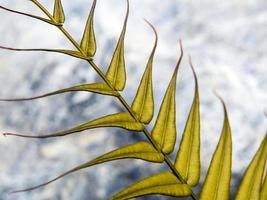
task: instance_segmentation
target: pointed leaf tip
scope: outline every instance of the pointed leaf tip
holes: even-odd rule
[[[184,179],[190,186],[194,186],[198,184],[200,176],[200,119],[199,102],[199,98],[197,78],[190,58],[190,66],[192,70],[194,75],[195,85],[195,93],[194,98],[186,124],[178,153],[176,159],[175,163],[175,167],[180,173]]]
[[[95,55],[96,51],[96,40],[94,30],[94,21],[93,23],[94,18],[94,14],[97,1],[98,0],[94,0],[91,8],[90,13],[88,17],[83,35],[80,46],[83,51],[84,54],[88,57],[92,57]]]
[[[230,196],[231,169],[232,167],[232,141],[231,130],[224,101],[220,98],[223,105],[224,113],[224,123],[220,138],[215,151],[213,155],[209,169],[203,185],[202,190],[200,196],[200,200],[228,200]]]
[[[65,16],[61,0],[55,0],[54,7],[54,11],[53,15],[54,19],[57,23],[62,24],[65,22]]]
[[[266,188],[266,177],[265,179],[265,183],[263,183],[264,179],[264,172],[266,167],[267,151],[267,137],[266,135],[260,146],[244,174],[243,178],[237,191],[235,199],[238,200],[248,199],[259,200],[264,200],[267,198],[264,194],[267,194],[267,190],[264,186],[264,184]],[[263,197],[263,194],[265,198],[260,198]]]
[[[182,44],[180,43],[181,54],[168,87],[161,105],[159,113],[152,131],[152,138],[156,141],[160,148],[164,153],[168,154],[172,152],[174,148],[176,140],[176,104],[175,100],[176,90],[176,80],[179,67],[180,64],[183,56]]]
[[[158,37],[157,38],[157,33],[153,25],[146,21],[153,30],[153,31],[155,35],[155,40],[153,48],[147,63],[145,71],[143,75],[134,100],[132,104],[132,108],[139,120],[144,123],[147,124],[152,120],[154,112],[154,104],[153,91],[152,74],[153,60],[157,45]]]
[[[116,48],[113,54],[111,62],[108,69],[106,73],[106,77],[112,85],[117,91],[121,91],[124,89],[126,82],[126,71],[125,67],[124,48],[124,40],[126,32],[127,24],[129,13],[129,1],[127,1],[127,10],[124,22],[123,28],[120,35]]]
[[[187,184],[182,184],[177,178],[177,177],[170,172],[162,172],[157,174],[156,174],[146,178],[126,188],[120,192],[108,199],[111,200],[125,200],[141,196],[155,194],[159,194],[168,196],[181,197],[187,196],[191,195],[191,191]]]
[[[194,67],[194,65],[193,65],[191,56],[189,54],[189,63],[191,70],[192,70],[195,82],[195,89],[198,90],[198,81],[196,73]]]

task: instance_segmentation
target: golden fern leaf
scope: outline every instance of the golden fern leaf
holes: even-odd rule
[[[261,197],[261,189],[262,185],[265,166],[267,155],[267,137],[266,135],[253,159],[249,165],[244,175],[237,192],[236,195],[235,199],[238,200],[248,199],[255,200],[261,200],[260,195]]]
[[[162,172],[146,178],[124,189],[120,192],[108,199],[111,200],[125,200],[141,196],[154,194],[158,194],[170,196],[179,197],[189,196],[191,193],[191,191],[188,185],[186,184],[181,183],[173,173],[169,172]]]
[[[231,131],[227,112],[226,107],[222,99],[220,98],[223,105],[224,111],[224,123],[219,142],[213,155],[211,163],[200,195],[200,200],[228,200],[230,196],[230,184],[231,178],[232,156],[232,144]]]
[[[36,19],[49,24],[52,25],[60,25],[58,24],[54,24],[56,23],[52,21],[52,20],[38,16],[23,12],[18,11],[16,10],[10,9],[1,5],[0,4],[0,9],[13,13],[29,17],[35,19]]]
[[[50,52],[58,53],[68,55],[73,57],[80,58],[84,60],[92,60],[92,57],[83,55],[81,52],[73,50],[61,49],[51,49],[37,48],[39,49],[35,48],[30,49],[20,48],[13,48],[4,46],[0,46],[0,49],[15,51],[27,51],[25,52],[33,51]]]
[[[51,180],[36,186],[24,189],[13,191],[10,193],[16,193],[29,191],[34,190],[49,184],[65,176],[80,170],[96,165],[115,160],[131,158],[140,159],[146,161],[159,163],[163,162],[164,158],[164,156],[160,153],[151,145],[146,142],[143,141],[128,145],[112,151],[96,158],[95,159],[78,166],[62,174]]]
[[[94,25],[93,21],[94,17],[94,13],[96,5],[97,0],[94,0],[91,8],[89,16],[87,20],[85,28],[82,39],[80,44],[81,50],[82,48],[84,55],[88,57],[92,57],[95,55],[96,51],[96,42],[94,30]]]
[[[194,186],[198,184],[200,176],[200,121],[199,100],[198,83],[196,74],[193,67],[192,63],[190,58],[190,65],[193,72],[195,83],[195,93],[194,98],[186,124],[183,135],[178,152],[175,163],[175,167],[179,172],[187,183],[192,186]]]
[[[26,135],[22,134],[8,133],[3,133],[3,135],[8,136],[14,136],[30,138],[37,138],[42,139],[54,137],[59,137],[68,135],[74,133],[80,132],[86,130],[97,128],[106,127],[118,127],[134,131],[142,131],[144,127],[142,123],[138,122],[128,113],[115,113],[117,114],[113,114],[102,117],[99,118],[80,125],[76,127],[66,130],[50,134],[37,136]]]
[[[179,67],[180,64],[183,56],[183,54],[182,45],[180,41],[180,46],[181,54],[168,87],[161,105],[159,113],[156,122],[152,131],[152,137],[156,142],[161,150],[165,153],[168,154],[172,152],[174,148],[176,140],[176,105],[175,100],[176,84],[176,80]]]
[[[126,82],[125,60],[124,57],[124,41],[126,30],[127,22],[129,14],[129,1],[127,0],[127,9],[126,16],[124,22],[123,28],[120,36],[115,50],[110,64],[108,69],[106,73],[106,77],[110,83],[111,83],[115,90],[116,90],[120,91],[124,89]]]
[[[61,0],[55,0],[54,6],[54,10],[53,15],[54,19],[57,23],[62,24],[65,22],[65,16]]]
[[[145,71],[143,75],[138,89],[134,100],[131,106],[137,117],[140,121],[146,124],[147,124],[152,120],[154,112],[154,104],[153,91],[152,76],[152,72],[153,60],[157,45],[158,38],[157,33],[154,27],[148,22],[147,22],[153,30],[156,37],[155,41],[154,46],[150,55]]]
[[[267,200],[267,176],[265,173],[265,178],[261,188],[260,196],[261,194],[260,200]]]
[[[117,92],[112,90],[107,84],[103,83],[92,83],[90,84],[85,84],[62,89],[52,92],[37,96],[33,97],[25,98],[16,98],[0,99],[0,101],[25,101],[37,99],[50,96],[64,93],[69,92],[75,92],[80,91],[91,92],[104,95],[110,95],[115,96],[119,94]]]

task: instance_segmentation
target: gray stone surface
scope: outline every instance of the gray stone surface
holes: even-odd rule
[[[186,55],[181,66],[177,88],[177,122],[178,132],[177,149],[193,95],[193,83],[192,74],[189,68],[187,55],[191,54],[199,79],[201,100],[202,172],[201,182],[205,176],[212,154],[219,138],[223,117],[221,105],[213,93],[214,87],[225,100],[229,111],[233,135],[233,186],[237,183],[265,134],[267,124],[262,112],[267,108],[267,56],[267,2],[263,0],[228,0],[224,1],[214,0],[190,1],[157,0],[131,1],[131,11],[126,39],[126,56],[128,80],[124,95],[128,102],[132,101],[153,43],[153,34],[142,18],[146,18],[154,24],[159,34],[159,44],[155,60],[153,76],[157,111],[178,56],[178,39],[182,38]],[[163,169],[160,165],[131,160],[108,163],[78,172],[36,191],[14,195],[7,195],[8,191],[34,185],[47,180],[77,165],[115,148],[144,138],[141,133],[128,132],[120,129],[111,128],[92,130],[62,138],[45,140],[31,140],[0,136],[0,200],[103,200],[126,185],[130,184],[141,178]],[[112,98],[86,93],[71,93],[28,102],[10,103],[0,103],[0,131],[40,134],[68,128],[99,116],[123,110],[119,102]],[[0,50],[0,97],[20,97],[36,95],[77,84],[99,80],[94,71],[84,62],[61,55],[56,55],[49,53],[20,53]],[[0,10],[0,44],[13,47],[32,48],[44,47],[48,48],[71,47],[62,34],[56,29],[37,21]],[[107,68],[122,25],[125,12],[126,1],[118,0],[98,1],[95,20],[98,48],[95,60],[104,72]],[[80,40],[91,0],[80,0],[72,1],[62,0],[67,16],[66,27],[76,39]],[[29,1],[15,0],[1,0],[0,5],[27,12],[41,14]],[[172,199],[157,196],[139,199]],[[42,1],[48,8],[52,8],[52,1]]]

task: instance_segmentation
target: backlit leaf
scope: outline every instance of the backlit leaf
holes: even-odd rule
[[[265,178],[261,188],[261,198],[259,199],[263,200],[266,200],[267,198],[267,176],[265,173]]]
[[[27,98],[23,98],[5,99],[0,99],[0,101],[24,101],[37,99],[50,96],[68,92],[83,91],[96,93],[105,95],[109,95],[116,96],[117,94],[117,92],[110,89],[110,87],[104,83],[94,83],[90,84],[87,84],[76,86],[71,87],[55,91],[55,92],[48,93],[41,95],[33,97]]]
[[[249,165],[244,175],[239,187],[235,198],[236,200],[251,199],[256,200],[260,200],[261,190],[266,161],[267,153],[267,137],[266,135],[253,159]],[[264,197],[267,198],[267,196]]]
[[[188,117],[184,131],[179,150],[177,156],[175,164],[176,169],[177,169],[184,179],[189,185],[194,186],[198,184],[200,176],[200,122],[199,101],[199,97],[197,77],[194,70],[190,58],[190,65],[192,69],[194,75],[195,83],[195,93],[193,103],[191,107],[189,116]]]
[[[153,59],[157,45],[158,38],[157,35],[155,28],[149,23],[148,23],[152,28],[154,32],[156,37],[154,47],[148,61],[145,72],[144,73],[136,95],[134,100],[132,104],[132,108],[136,115],[139,120],[144,123],[147,124],[150,122],[153,117],[154,111],[153,87],[152,84],[152,71]]]
[[[232,146],[231,131],[229,122],[226,108],[224,103],[221,98],[224,109],[224,123],[220,139],[215,151],[204,183],[200,196],[199,200],[228,200],[230,196],[230,186],[231,176],[232,154]]]
[[[36,19],[47,23],[50,24],[55,25],[59,25],[57,24],[56,24],[49,19],[48,19],[38,16],[27,13],[22,12],[10,9],[3,6],[0,6],[0,9],[2,9],[6,11],[21,15]]]
[[[146,142],[143,141],[128,145],[112,151],[101,156],[100,156],[93,160],[85,163],[74,168],[51,180],[42,184],[30,188],[14,191],[11,193],[15,193],[29,191],[36,189],[51,183],[67,175],[80,170],[86,168],[99,164],[106,162],[115,160],[122,159],[132,158],[139,159],[151,162],[155,162],[160,163],[164,161],[164,157],[161,153],[157,152],[155,148],[151,145]]]
[[[160,173],[159,173],[144,179],[132,185],[111,197],[110,200],[124,200],[146,195],[157,194],[165,195],[169,196],[180,197],[188,196],[192,193],[188,185],[184,184],[181,183],[177,178],[177,177],[170,172],[162,172]]]
[[[129,12],[129,1],[127,0],[127,11],[126,16],[124,22],[123,28],[121,33],[115,50],[110,64],[108,70],[106,74],[106,77],[110,82],[116,90],[120,91],[124,89],[126,81],[125,61],[124,56],[124,41],[126,30],[127,23]]]
[[[81,58],[86,60],[90,60],[93,58],[91,57],[85,57],[81,52],[72,50],[57,49],[55,51],[59,53],[61,53],[72,56],[77,58]]]
[[[55,0],[54,7],[53,17],[57,23],[62,24],[63,24],[65,20],[65,16],[61,0]]]
[[[85,56],[80,52],[72,50],[58,49],[41,49],[37,48],[33,49],[17,48],[6,47],[4,46],[0,46],[1,49],[15,51],[38,51],[59,53],[69,55],[73,57],[79,58],[87,60],[92,60],[92,57],[87,57]]]
[[[94,13],[96,5],[97,0],[94,0],[91,8],[89,16],[87,20],[85,28],[81,42],[80,46],[83,51],[84,54],[88,57],[92,57],[95,55],[96,51],[96,42],[94,30],[94,22],[93,24],[94,17]]]
[[[152,131],[152,138],[156,141],[160,148],[164,153],[168,154],[172,152],[174,148],[176,140],[176,105],[175,101],[176,85],[176,80],[179,66],[181,62],[183,55],[182,45],[180,41],[180,43],[181,55],[178,62],[170,82],[166,92],[162,103],[160,109],[156,122]]]
[[[136,122],[136,120],[128,113],[115,113],[117,114],[113,114],[102,117],[91,121],[70,129],[58,132],[46,135],[36,136],[25,135],[23,134],[5,133],[2,135],[9,136],[15,136],[31,138],[39,138],[41,139],[53,137],[58,137],[63,136],[82,131],[96,128],[107,127],[118,127],[134,131],[142,131],[143,127],[142,123]]]

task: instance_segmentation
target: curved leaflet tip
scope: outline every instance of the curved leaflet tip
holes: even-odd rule
[[[152,120],[154,112],[154,104],[153,91],[152,74],[153,60],[157,45],[158,40],[158,36],[156,31],[152,24],[146,20],[145,20],[147,24],[151,27],[155,35],[155,40],[153,48],[147,63],[145,71],[143,75],[140,83],[135,97],[131,107],[140,121],[146,124],[147,124]]]

